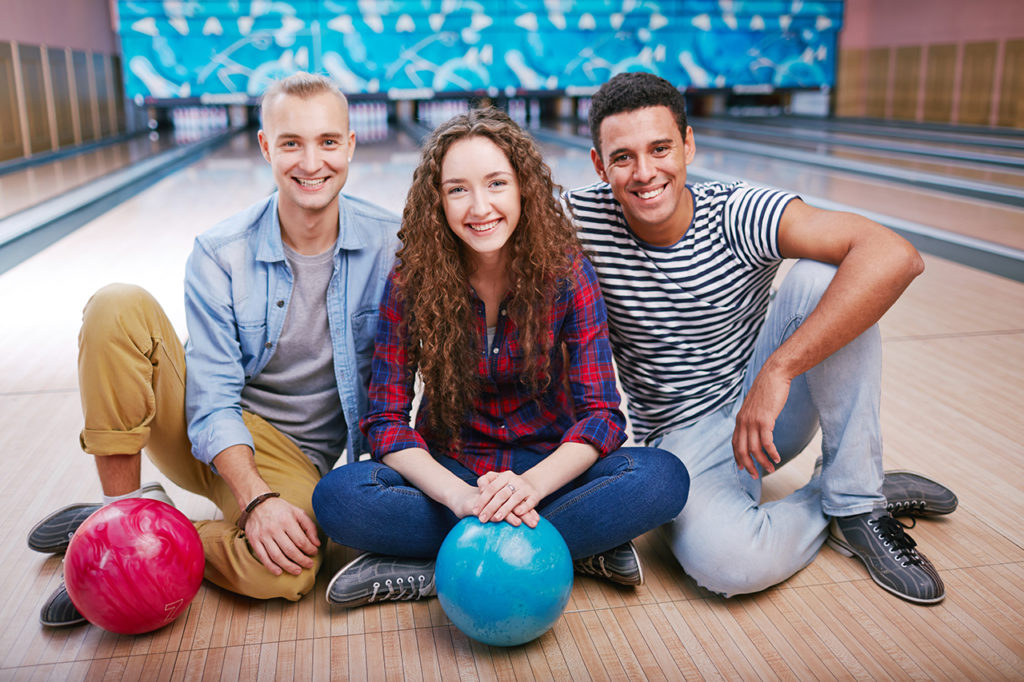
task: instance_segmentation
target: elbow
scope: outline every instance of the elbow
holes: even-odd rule
[[[925,264],[923,259],[919,252],[908,242],[905,250],[904,261],[904,271],[906,274],[908,283],[923,273],[925,269]]]
[[[893,277],[902,281],[903,286],[907,286],[917,277],[923,273],[925,266],[924,261],[917,249],[908,241],[902,237],[893,233],[893,238],[887,248],[887,255],[885,259]]]

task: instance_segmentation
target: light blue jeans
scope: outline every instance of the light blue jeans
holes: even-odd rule
[[[689,500],[680,514],[664,528],[670,547],[685,571],[706,589],[727,596],[759,591],[785,580],[810,563],[826,538],[828,517],[857,515],[886,504],[880,492],[883,476],[879,410],[881,362],[881,342],[877,326],[873,326],[830,357],[793,381],[788,400],[775,425],[774,440],[783,465],[800,454],[821,427],[822,435],[822,465],[808,484],[781,500],[761,504],[761,481],[736,468],[731,442],[737,414],[750,385],[768,356],[777,349],[814,309],[835,272],[834,266],[803,260],[793,266],[772,303],[748,366],[740,399],[696,423],[668,433],[651,444],[673,452],[685,463],[691,478]]]

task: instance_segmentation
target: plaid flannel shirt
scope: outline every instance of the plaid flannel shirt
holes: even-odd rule
[[[549,332],[554,340],[550,354],[550,380],[546,389],[535,391],[522,382],[523,360],[516,326],[507,314],[507,300],[501,304],[492,347],[481,351],[478,363],[480,391],[462,429],[463,449],[457,453],[431,435],[427,420],[430,404],[421,404],[415,430],[409,426],[414,390],[413,376],[406,369],[406,346],[400,333],[404,312],[391,272],[382,300],[372,368],[368,413],[360,422],[376,460],[394,451],[417,447],[451,456],[478,474],[509,469],[512,450],[520,448],[548,454],[564,442],[589,443],[604,457],[625,442],[625,418],[621,412],[608,335],[605,306],[592,265],[582,255],[575,260],[572,275],[575,283],[562,286],[549,314]],[[487,332],[484,304],[471,289],[481,349],[486,347]],[[567,347],[568,368],[563,360],[562,342]],[[565,391],[567,373],[571,396]]]

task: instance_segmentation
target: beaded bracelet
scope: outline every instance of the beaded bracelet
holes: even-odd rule
[[[247,505],[241,514],[238,520],[237,525],[240,529],[244,531],[246,523],[250,515],[255,508],[267,500],[276,497],[280,497],[280,493],[276,492],[267,492],[257,496],[251,501]]]

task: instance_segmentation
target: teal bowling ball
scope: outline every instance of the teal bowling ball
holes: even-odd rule
[[[573,586],[573,570],[571,557],[565,541],[551,523],[542,518],[535,529],[524,525],[515,527],[505,522],[482,523],[475,517],[465,517],[451,530],[443,542],[436,560],[435,575],[438,598],[446,615],[466,635],[485,644],[500,646],[514,646],[528,642],[540,636],[550,628],[562,613],[568,601]]]

